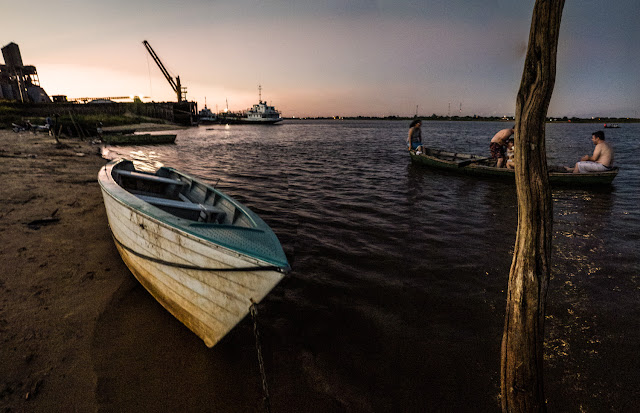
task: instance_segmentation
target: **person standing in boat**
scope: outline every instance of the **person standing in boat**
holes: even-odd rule
[[[505,153],[506,149],[506,143],[509,138],[513,135],[515,131],[513,127],[512,128],[506,129],[501,130],[494,135],[490,142],[490,146],[491,158],[495,159],[497,160],[496,167],[500,168],[504,166],[506,159]]]
[[[564,168],[569,172],[577,173],[596,172],[604,172],[613,168],[614,152],[608,142],[605,142],[605,136],[603,131],[597,131],[592,134],[592,142],[595,146],[594,152],[591,156],[587,155],[583,156],[579,162],[577,162],[573,168],[569,167]]]
[[[417,150],[422,146],[421,127],[422,122],[420,119],[416,119],[411,122],[407,140],[408,148],[410,150]]]

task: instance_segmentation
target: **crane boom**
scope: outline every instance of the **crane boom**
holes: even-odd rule
[[[176,76],[175,81],[163,64],[149,43],[144,39],[143,43],[147,50],[154,60],[169,83],[176,94],[179,103],[183,101],[183,93],[185,93],[181,85],[179,76]]]

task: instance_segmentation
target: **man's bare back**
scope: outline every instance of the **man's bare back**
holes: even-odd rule
[[[506,142],[514,133],[514,128],[504,129],[497,132],[491,140],[489,145],[491,153],[492,158],[496,159],[496,167],[501,168],[505,161],[505,152]]]
[[[590,160],[597,162],[609,168],[613,165],[614,157],[613,150],[609,144],[605,141],[601,141],[597,143],[592,156]]]
[[[504,129],[497,132],[491,140],[491,143],[498,143],[502,145],[504,145],[506,140],[512,135],[514,134],[514,130],[515,129],[512,128],[508,129]]]

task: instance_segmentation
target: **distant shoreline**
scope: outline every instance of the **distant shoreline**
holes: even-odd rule
[[[179,127],[176,122],[161,118],[139,115],[128,112],[122,114],[113,112],[113,108],[120,104],[115,103],[104,105],[90,105],[92,110],[91,114],[73,113],[69,110],[61,113],[60,121],[67,126],[74,126],[92,134],[96,129],[98,124],[102,123],[102,128],[125,128],[130,125],[143,123],[166,124],[166,128],[172,128]],[[417,116],[407,117],[394,115],[384,116],[344,116],[340,115],[330,116],[283,117],[283,119],[291,121],[306,120],[374,120],[407,121],[418,118],[427,121],[490,122],[515,122],[513,116],[481,116],[477,115],[467,116],[446,116],[433,114],[429,116]],[[34,124],[44,124],[46,117],[59,109],[54,105],[40,105],[18,104],[14,102],[0,101],[0,128],[11,128],[13,123],[22,123],[28,119]],[[547,117],[547,123],[590,123],[613,124],[640,123],[640,118],[622,117],[610,117],[596,116],[587,118],[565,117]],[[73,129],[68,135],[81,136],[81,132],[76,135]],[[88,105],[77,105],[82,108]],[[65,128],[64,132],[68,132]]]
[[[388,120],[407,121],[415,119],[421,119],[425,121],[453,121],[468,122],[481,121],[504,122],[515,122],[514,118],[490,117],[469,116],[465,117],[456,116],[446,117],[448,116],[410,117],[388,116],[384,117],[366,116],[335,116],[333,117],[283,117],[283,119],[295,121],[302,120]],[[587,123],[610,124],[640,123],[640,118],[608,118],[600,117],[595,119],[589,118],[548,118],[545,123]]]

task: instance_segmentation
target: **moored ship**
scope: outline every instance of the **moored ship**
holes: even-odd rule
[[[282,121],[280,113],[276,110],[274,106],[269,106],[266,101],[262,101],[261,96],[261,86],[259,86],[259,104],[254,104],[252,108],[246,110],[243,117],[239,120],[244,123],[269,124],[273,124]]]
[[[206,103],[206,98],[205,100],[205,105],[203,109],[198,112],[198,123],[201,124],[211,124],[218,123],[218,119],[216,114],[211,111],[207,106]]]

